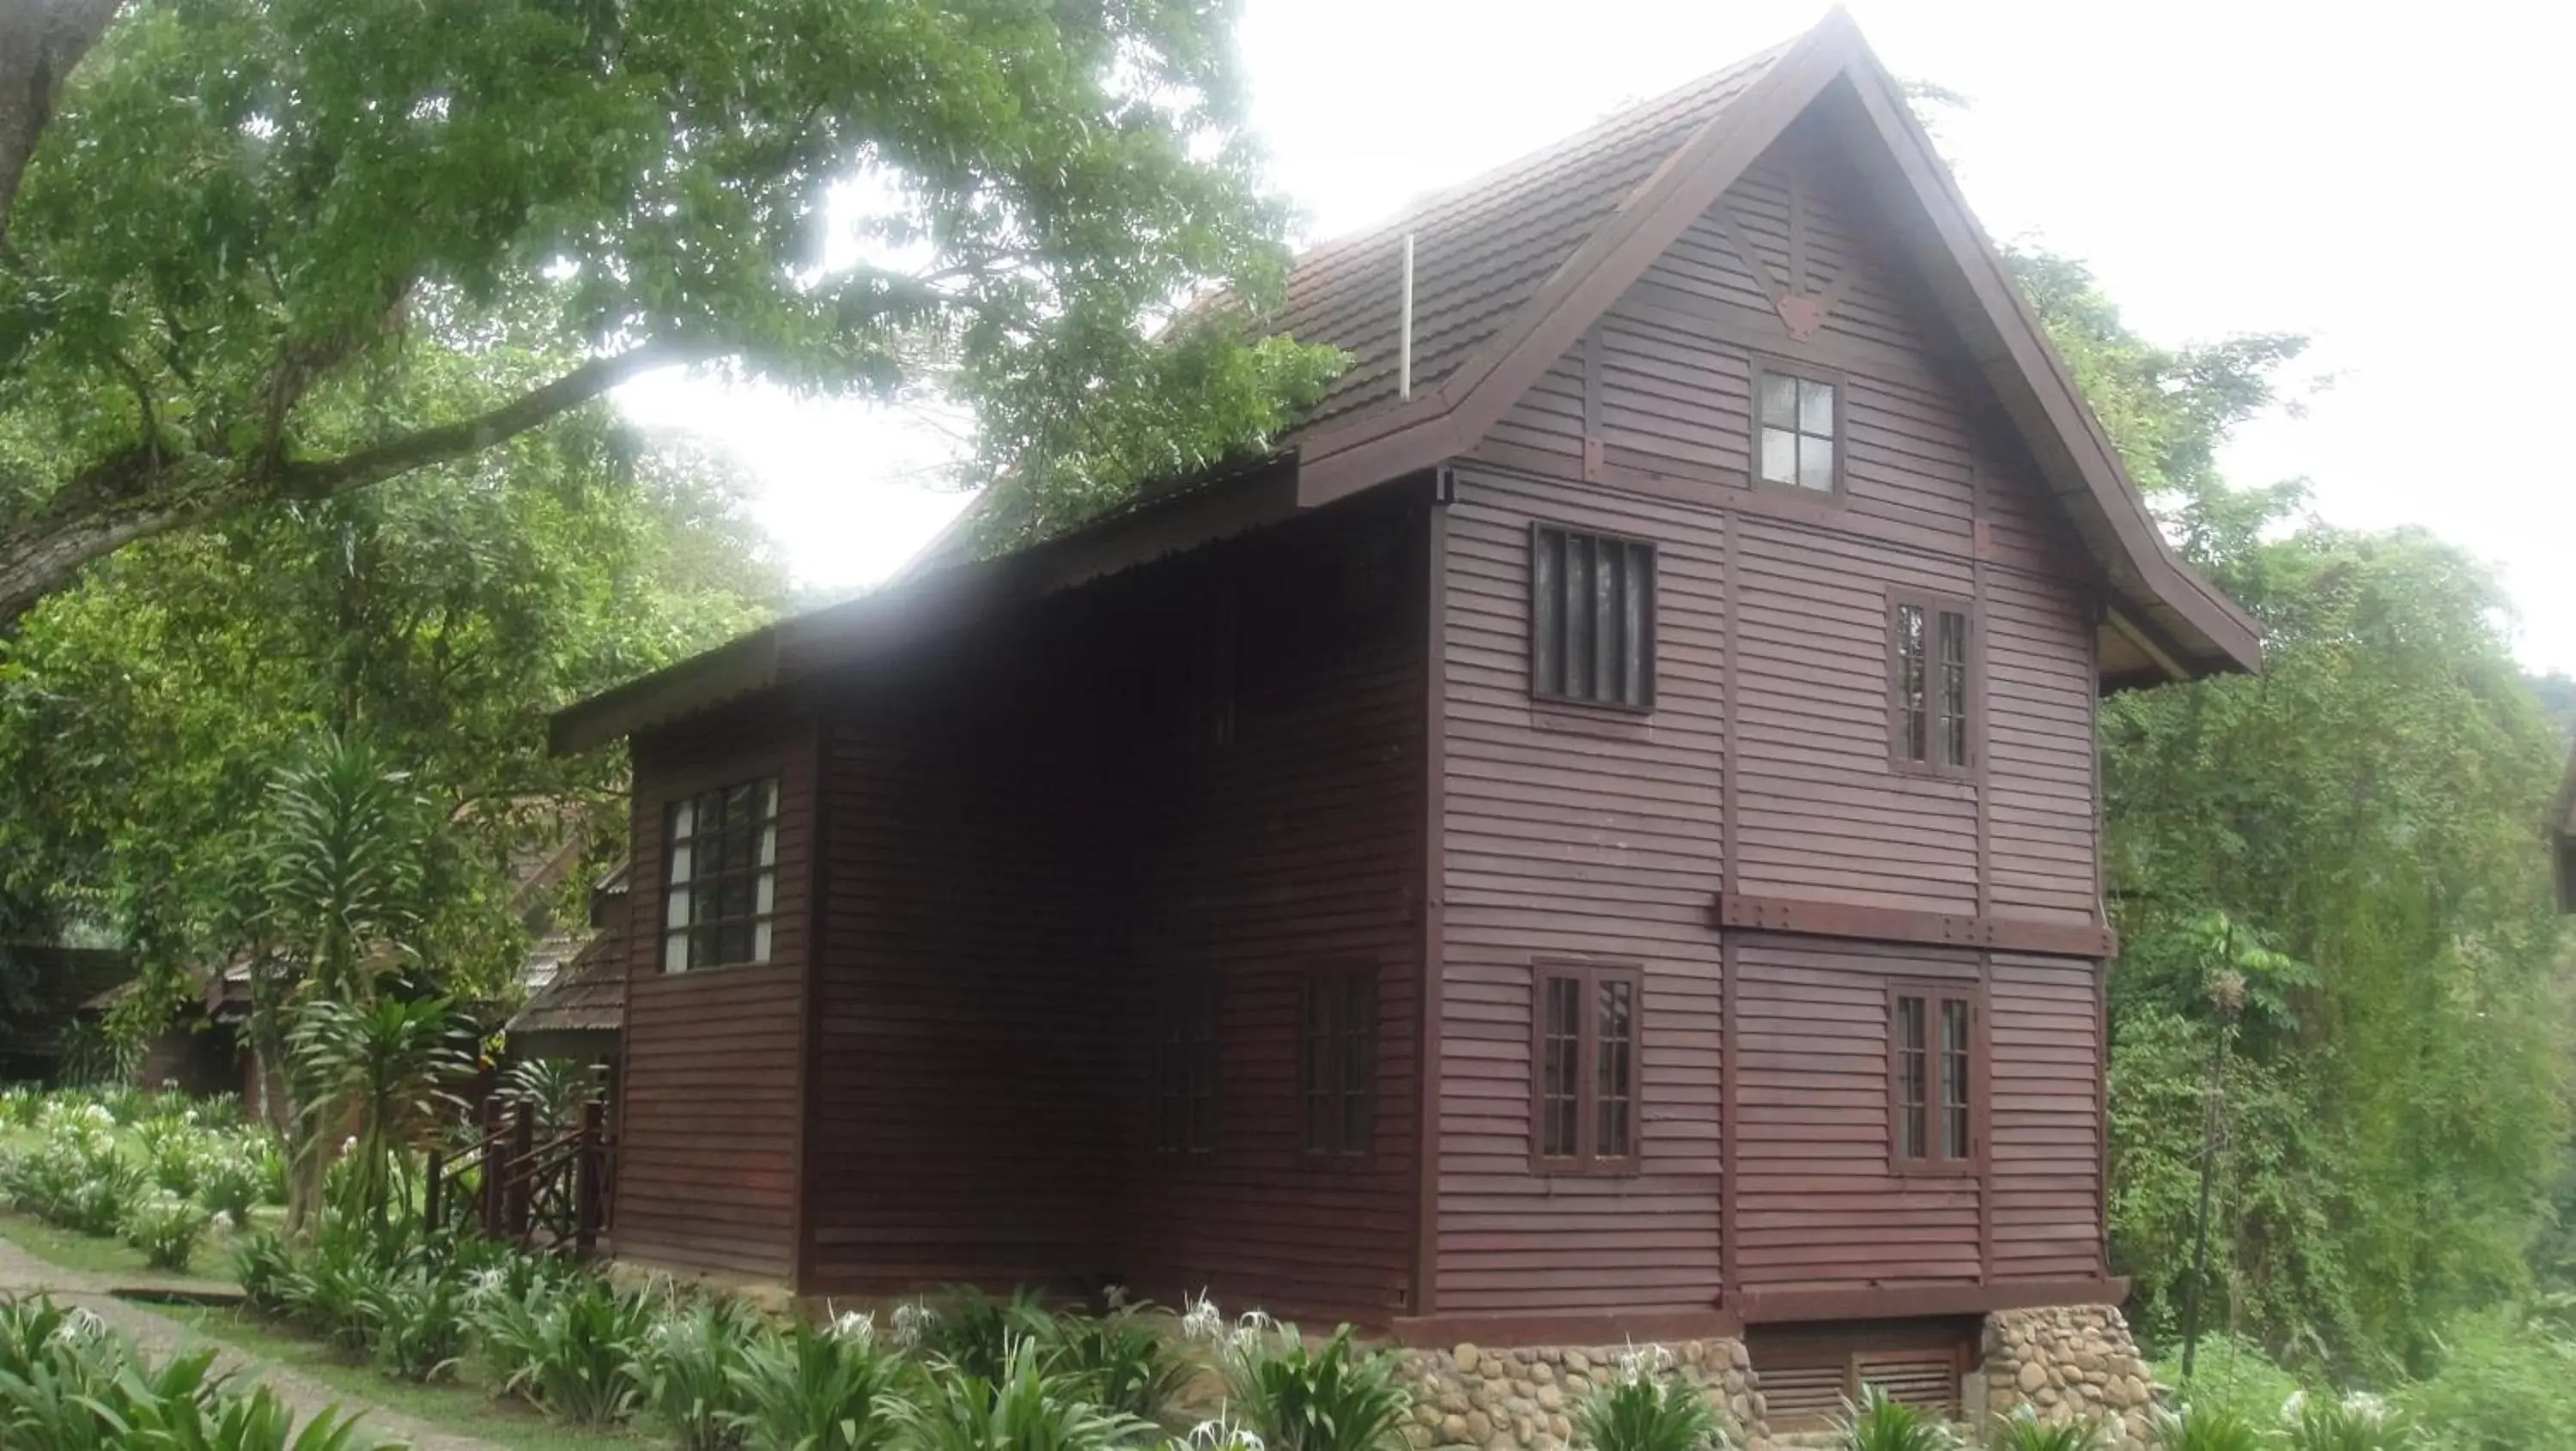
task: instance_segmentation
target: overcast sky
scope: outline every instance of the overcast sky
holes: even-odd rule
[[[2305,475],[2326,518],[2355,526],[2423,525],[2495,562],[2516,599],[2516,649],[2531,668],[2576,672],[2576,487],[2560,443],[2576,328],[2576,272],[2565,266],[2570,134],[2557,67],[2576,35],[2568,7],[2483,1],[2408,7],[2250,0],[1947,0],[1855,0],[1850,9],[1893,72],[1965,93],[1973,108],[1942,120],[1943,142],[1990,234],[2035,240],[2090,263],[2137,329],[2165,343],[2279,329],[2316,339],[2301,372],[2333,375],[2300,416],[2269,419],[2244,431],[2225,463],[2240,484]],[[1241,39],[1253,88],[1253,117],[1280,186],[1306,213],[1305,238],[1337,235],[1811,24],[1824,12],[1813,0],[1598,0],[1544,6],[1507,0],[1250,0]],[[855,409],[665,378],[633,385],[621,399],[639,419],[696,432],[731,450],[760,481],[758,511],[802,584],[844,590],[879,579],[950,518],[963,500],[935,483],[947,439]]]

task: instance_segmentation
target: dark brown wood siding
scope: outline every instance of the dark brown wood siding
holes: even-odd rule
[[[775,926],[770,961],[670,976],[660,969],[661,934],[643,929],[628,933],[628,989],[623,1044],[615,1240],[620,1257],[680,1269],[782,1281],[792,1274],[801,1057],[814,818],[813,729],[810,719],[734,709],[687,728],[635,741],[632,910],[638,926],[662,920],[664,811],[669,801],[690,792],[772,775],[780,782]]]
[[[808,1290],[853,1293],[971,1284],[1121,1285],[1169,1301],[1200,1289],[1283,1313],[1381,1324],[1408,1304],[1414,1230],[1419,863],[1423,833],[1422,504],[1384,499],[1151,566],[1052,601],[1042,610],[831,684],[824,813],[828,850],[816,1048]],[[1297,1009],[1303,972],[1361,964],[1380,975],[1374,1150],[1362,1163],[1309,1164],[1297,1140]],[[1168,983],[1204,973],[1217,977],[1219,1073],[1214,1151],[1159,1157],[1150,1146],[1151,1024]],[[1366,533],[1384,535],[1382,604],[1355,612],[1345,605],[1346,550]]]
[[[2089,993],[2095,964],[2076,959],[2010,958],[1993,968],[1992,1177],[1898,1177],[1888,1159],[1887,999],[1891,979],[1981,978],[1974,951],[1717,931],[1718,894],[2070,926],[2099,924],[2092,734],[2092,594],[2028,460],[2006,445],[1907,276],[1878,257],[1835,169],[1794,132],[1671,250],[1464,460],[1448,522],[1443,797],[1446,901],[1436,1302],[1443,1316],[1558,1311],[1638,1316],[1710,1308],[1732,1259],[1737,1289],[1824,1290],[2099,1274],[2099,1029],[2058,1009],[2063,995]],[[1550,954],[1638,963],[1645,978],[1643,1158],[1634,1176],[1552,1177],[1531,1172],[1529,972]],[[1528,689],[1528,529],[1537,520],[1652,540],[1659,564],[1656,709],[1642,718],[1533,703]],[[1953,776],[1908,775],[1890,761],[1888,612],[1895,593],[1967,601],[1977,620],[1975,768]],[[1750,485],[1751,380],[1759,361],[1836,380],[1842,391],[1843,487],[1830,498]],[[1783,286],[1836,298],[1813,336],[1793,338],[1734,238]],[[1725,1023],[1728,955],[1739,1022]]]

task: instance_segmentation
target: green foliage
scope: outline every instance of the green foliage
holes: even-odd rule
[[[291,1277],[296,1271],[295,1253],[281,1236],[268,1229],[251,1229],[234,1242],[233,1271],[249,1308],[266,1314],[283,1315],[291,1309]]]
[[[2023,1403],[2011,1415],[1997,1420],[1987,1442],[1992,1451],[2100,1451],[2106,1438],[2104,1427],[2097,1421],[2071,1421],[2056,1425],[2043,1421],[2032,1406]]]
[[[388,1377],[424,1384],[452,1376],[464,1355],[466,1287],[462,1276],[442,1266],[414,1262],[376,1283],[365,1305],[375,1338],[372,1358]]]
[[[2157,1411],[2153,1416],[2151,1439],[2158,1451],[2267,1451],[2261,1424],[2228,1406],[2187,1402],[2177,1409]]]
[[[1243,126],[1229,5],[962,7],[927,0],[838,8],[765,0],[717,14],[698,6],[374,1],[328,6],[204,0],[127,10],[76,73],[8,215],[0,300],[0,554],[59,539],[72,560],[102,548],[101,514],[136,534],[264,500],[324,498],[427,459],[467,458],[651,365],[716,361],[796,388],[889,398],[937,387],[976,408],[990,459],[1079,496],[1262,446],[1321,363],[1289,343],[1255,344],[1245,322],[1279,291],[1285,210],[1264,196]],[[61,580],[57,570],[0,572],[0,615]],[[1183,300],[1221,283],[1236,304],[1174,317]]]
[[[1085,1399],[1090,1380],[1082,1375],[1048,1369],[1046,1349],[1033,1339],[1020,1339],[1006,1350],[1002,1376],[996,1381],[946,1361],[934,1362],[914,1394],[893,1398],[884,1409],[909,1451],[1109,1451],[1134,1440],[1150,1426],[1143,1419],[1098,1407]]]
[[[1384,1451],[1395,1444],[1410,1402],[1396,1379],[1394,1358],[1358,1348],[1347,1325],[1315,1347],[1292,1325],[1273,1325],[1253,1311],[1223,1338],[1222,1365],[1232,1411],[1273,1451]]]
[[[1842,1451],[1955,1451],[1957,1440],[1946,1425],[1888,1396],[1876,1386],[1864,1385],[1858,1405],[1847,1404],[1834,1429],[1834,1444]]]
[[[143,1164],[119,1148],[114,1115],[103,1104],[60,1095],[43,1105],[36,1118],[37,1144],[0,1153],[0,1196],[16,1207],[67,1229],[97,1237],[117,1234],[149,1189],[149,1174]]]
[[[183,1272],[191,1266],[199,1246],[211,1224],[212,1214],[194,1201],[165,1195],[145,1199],[130,1211],[122,1226],[122,1235],[129,1245],[144,1252],[148,1264],[154,1268]]]
[[[2408,1420],[2374,1395],[2335,1397],[2317,1395],[2300,1397],[2285,1413],[2282,1440],[2284,1451],[2411,1451],[2422,1443]]]
[[[1577,1443],[1599,1451],[1714,1451],[1727,1445],[1716,1409],[1703,1388],[1671,1370],[1659,1354],[1632,1352],[1610,1385],[1594,1389],[1580,1404],[1573,1419]]]
[[[732,1372],[739,1409],[727,1414],[743,1433],[747,1451],[881,1451],[893,1438],[898,1361],[877,1347],[855,1319],[826,1329],[804,1323],[755,1339]]]
[[[1048,1374],[1069,1381],[1079,1399],[1113,1415],[1147,1423],[1168,1424],[1198,1369],[1150,1319],[1151,1306],[1125,1307],[1106,1315],[1066,1314],[1051,1317],[1033,1338]]]
[[[2444,1451],[2576,1451],[2576,1347],[2561,1329],[2508,1310],[2491,1310],[2454,1321],[2440,1338],[2433,1374],[2405,1388],[2398,1401],[2427,1440]]]
[[[608,1425],[623,1419],[635,1405],[639,1391],[635,1373],[644,1356],[655,1326],[656,1302],[640,1291],[622,1290],[586,1273],[559,1283],[538,1285],[525,1295],[496,1294],[477,1298],[472,1322],[475,1333],[502,1373],[504,1392],[523,1396],[551,1416],[579,1425]]]
[[[2194,1405],[2227,1409],[2253,1424],[2268,1425],[2307,1389],[2295,1375],[2276,1364],[2258,1344],[2240,1336],[2215,1331],[2202,1336],[2190,1378],[2182,1376],[2178,1355],[2154,1363],[2151,1374],[2156,1383],[2176,1387],[2179,1398]]]
[[[307,1132],[320,1137],[354,1113],[358,1131],[348,1157],[352,1170],[341,1212],[382,1227],[393,1205],[410,1198],[409,1170],[414,1150],[426,1148],[443,1123],[462,1116],[462,1104],[447,1086],[466,1077],[474,1068],[467,1037],[445,998],[406,1001],[389,997],[364,1005],[321,996],[302,1004],[291,1038],[293,1070],[307,1114],[315,1117]]]
[[[634,1374],[645,1407],[672,1438],[679,1451],[729,1451],[743,1442],[743,1427],[726,1414],[736,1406],[737,1384],[750,1342],[760,1330],[759,1317],[732,1301],[701,1297],[664,1315],[652,1330]]]

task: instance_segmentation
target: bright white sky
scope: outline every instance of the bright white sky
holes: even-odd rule
[[[2556,424],[2575,378],[2576,272],[2563,263],[2569,220],[2561,60],[2576,42],[2576,9],[2482,0],[2419,7],[2266,0],[1852,0],[1863,29],[1893,72],[1962,91],[1974,106],[1941,122],[1944,142],[1987,229],[2087,260],[2142,333],[2167,343],[2272,329],[2313,335],[2305,370],[2334,376],[2300,416],[2247,428],[2225,463],[2240,484],[2306,476],[2327,519],[2361,527],[2421,524],[2497,563],[2517,603],[2516,647],[2529,667],[2576,672],[2576,492]],[[1572,7],[1521,0],[1250,0],[1241,39],[1253,86],[1254,119],[1281,188],[1306,211],[1306,238],[1336,235],[1808,26],[1823,13],[1816,0],[1585,0]],[[936,477],[950,440],[862,410],[676,379],[649,379],[620,395],[638,420],[687,428],[729,449],[761,482],[757,509],[801,585],[843,591],[881,579],[963,505]]]

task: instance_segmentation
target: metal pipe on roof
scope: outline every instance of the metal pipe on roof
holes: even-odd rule
[[[1398,356],[1399,400],[1409,400],[1412,395],[1413,331],[1415,272],[1415,233],[1407,232],[1402,238]]]

